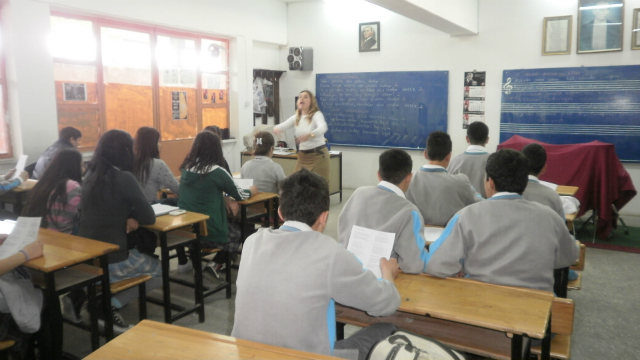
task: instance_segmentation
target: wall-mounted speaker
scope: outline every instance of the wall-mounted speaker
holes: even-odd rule
[[[292,70],[308,71],[313,70],[313,49],[309,47],[290,47],[289,52],[287,59],[289,65],[289,69]]]

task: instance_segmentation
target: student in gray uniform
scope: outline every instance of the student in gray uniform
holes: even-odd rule
[[[238,273],[234,325],[231,335],[238,338],[315,353],[355,359],[365,359],[372,346],[395,331],[395,326],[388,324],[380,324],[363,329],[345,340],[336,341],[335,302],[365,311],[372,316],[389,316],[400,306],[400,298],[393,282],[399,269],[396,261],[382,258],[380,263],[383,279],[378,279],[371,271],[365,270],[355,256],[343,248],[333,239],[322,234],[327,222],[330,201],[327,182],[321,176],[303,169],[286,178],[282,186],[279,214],[286,221],[279,229],[263,228],[246,240]]]
[[[253,179],[254,184],[258,187],[258,192],[278,193],[281,185],[285,177],[284,171],[280,165],[272,161],[275,142],[272,134],[268,132],[260,132],[255,135],[254,146],[254,158],[243,165],[241,169],[241,178],[246,179]]]
[[[452,144],[450,136],[446,133],[441,131],[435,131],[429,134],[424,155],[428,163],[415,172],[406,195],[407,199],[417,206],[423,217],[426,225],[445,226],[455,213],[467,206],[483,199],[471,185],[467,176],[461,173],[454,175],[449,174],[446,169],[451,159]]]
[[[559,194],[551,188],[540,183],[539,176],[545,173],[547,168],[546,161],[546,151],[540,144],[532,143],[524,147],[522,152],[529,161],[529,182],[522,196],[527,200],[537,202],[550,207],[564,219],[565,217],[562,201]]]
[[[353,225],[375,230],[395,234],[395,241],[391,257],[397,258],[401,270],[406,273],[424,273],[427,253],[423,236],[424,221],[419,209],[406,198],[405,194],[411,181],[412,159],[403,149],[390,149],[380,154],[378,177],[380,183],[376,186],[367,186],[358,188],[352,195],[345,205],[338,219],[338,240],[347,249]]]
[[[489,154],[485,148],[489,140],[489,129],[483,122],[473,122],[467,129],[467,133],[466,140],[469,145],[465,152],[455,157],[451,160],[447,169],[452,174],[456,174],[461,173],[467,175],[472,186],[485,198],[487,198],[484,187],[485,177],[486,173],[485,168]]]
[[[554,270],[570,266],[576,261],[579,255],[578,245],[572,237],[562,219],[549,207],[523,199],[521,195],[527,186],[528,164],[526,157],[516,150],[503,149],[490,155],[486,165],[487,179],[484,187],[490,199],[465,207],[451,219],[440,238],[430,246],[430,252],[427,267],[427,273],[441,277],[455,276],[462,270],[466,277],[485,282],[502,285],[523,287],[553,292],[554,283]]]

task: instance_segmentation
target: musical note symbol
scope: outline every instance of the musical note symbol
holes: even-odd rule
[[[507,80],[507,82],[503,85],[502,89],[503,88],[505,94],[510,94],[513,88],[513,87],[511,84],[510,86],[511,80],[510,76]]]

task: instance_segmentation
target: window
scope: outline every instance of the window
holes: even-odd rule
[[[222,128],[229,128],[228,69],[228,40],[204,37],[145,26],[66,14],[54,13],[51,18],[50,50],[54,58],[59,127],[74,126],[83,132],[80,148],[90,148],[95,146],[100,135],[111,129],[121,129],[133,135],[140,126],[150,126],[160,130],[162,141],[167,141],[192,138],[206,126],[216,125]]]
[[[4,48],[2,40],[3,34],[0,30],[0,158],[9,158],[13,156],[10,136],[9,125],[6,118],[7,110],[7,91],[6,80]],[[0,11],[0,24],[2,24],[2,15]]]

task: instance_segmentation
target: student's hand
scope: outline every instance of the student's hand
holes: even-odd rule
[[[258,189],[256,185],[252,185],[254,186],[250,186],[249,189],[251,193],[251,196],[253,196],[257,194],[258,193]]]
[[[239,210],[239,206],[235,200],[233,198],[229,197],[225,197],[225,201],[227,212],[230,213],[234,216],[236,216],[237,215]]]
[[[129,233],[129,232],[137,230],[139,224],[136,219],[130,218],[127,220],[126,232]]]
[[[8,171],[5,175],[5,179],[7,179],[7,180],[11,178],[15,172],[16,169],[12,169]]]
[[[19,177],[22,178],[23,182],[24,182],[29,179],[29,175],[28,172],[24,171],[22,171]]]
[[[23,250],[28,254],[29,258],[30,259],[34,259],[42,256],[43,254],[43,243],[40,241],[36,240],[36,241],[25,246],[22,250]]]
[[[0,245],[2,245],[8,236],[8,234],[0,234]]]
[[[464,269],[462,270],[461,270],[454,276],[457,277],[464,277],[465,275]]]
[[[399,271],[399,266],[396,258],[392,258],[389,260],[382,258],[380,260],[380,266],[383,278],[387,280],[393,280],[397,278]]]

